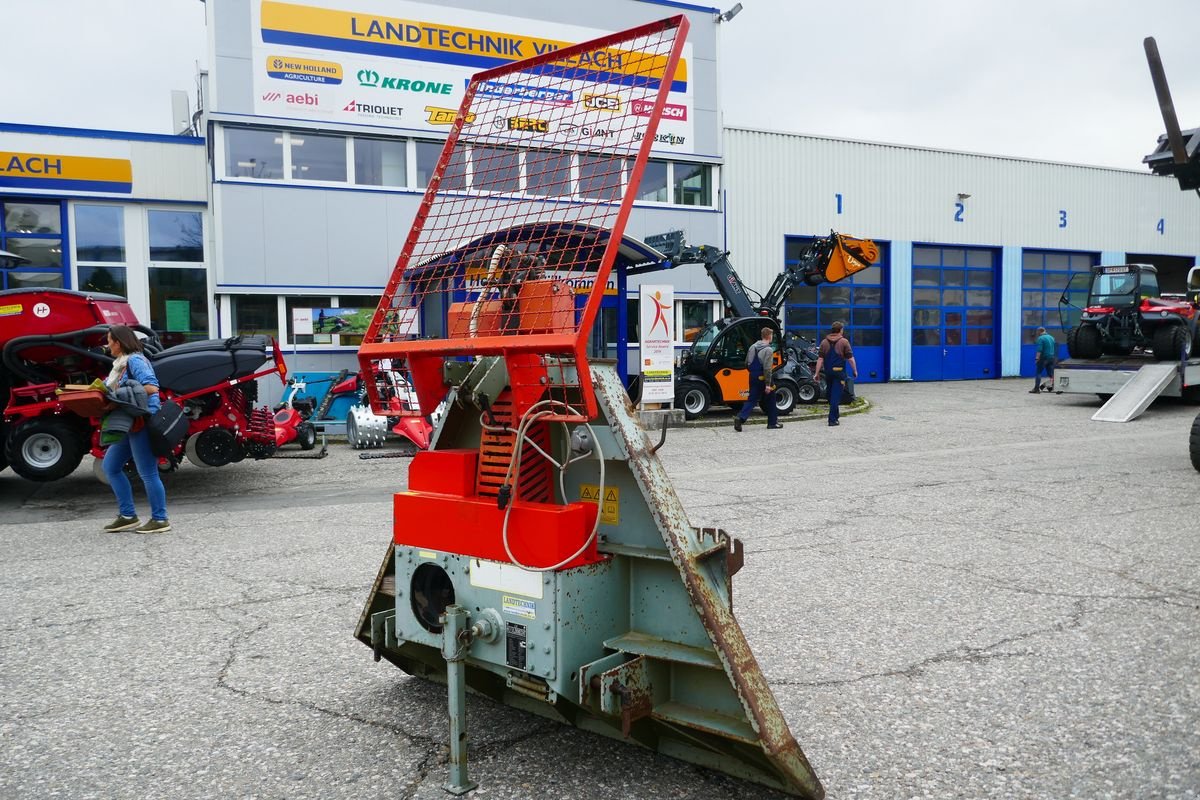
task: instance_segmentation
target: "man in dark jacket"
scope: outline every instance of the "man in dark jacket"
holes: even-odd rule
[[[779,429],[783,427],[778,422],[778,411],[774,394],[773,371],[774,348],[772,344],[773,338],[773,328],[763,327],[761,331],[761,339],[750,347],[747,356],[747,365],[749,373],[749,393],[747,401],[734,418],[734,430],[741,433],[743,424],[752,412],[755,405],[759,405],[767,416],[769,429]]]
[[[814,374],[821,375],[823,371],[826,380],[829,405],[828,426],[839,426],[841,397],[848,378],[857,378],[857,367],[851,346],[842,333],[844,323],[836,320],[831,326],[831,332],[821,342]]]

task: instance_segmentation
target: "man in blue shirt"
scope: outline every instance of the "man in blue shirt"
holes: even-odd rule
[[[1036,357],[1035,364],[1034,387],[1029,391],[1034,394],[1044,391],[1053,392],[1054,369],[1057,358],[1057,345],[1053,337],[1047,333],[1045,327],[1038,327],[1036,331],[1035,349]],[[1044,370],[1049,380],[1046,384],[1040,384],[1040,376]]]

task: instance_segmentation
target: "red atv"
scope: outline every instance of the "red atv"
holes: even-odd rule
[[[88,451],[99,459],[105,450],[99,445],[99,403],[73,403],[56,393],[65,384],[85,385],[108,375],[113,359],[103,350],[110,324],[126,324],[144,336],[143,346],[156,371],[164,401],[175,401],[182,406],[189,421],[188,435],[162,463],[167,470],[174,469],[183,455],[200,466],[220,466],[247,457],[266,458],[275,451],[275,435],[270,410],[256,407],[257,378],[276,372],[285,377],[286,367],[275,343],[267,337],[255,336],[187,343],[163,351],[154,332],[140,325],[124,297],[54,289],[0,291],[0,470],[9,465],[22,477],[36,481],[54,481],[73,472]],[[259,369],[269,360],[275,361],[271,367]]]
[[[1107,355],[1126,356],[1138,348],[1151,350],[1158,361],[1178,361],[1192,356],[1196,335],[1197,306],[1184,295],[1160,296],[1156,267],[1151,265],[1131,264],[1116,266],[1094,266],[1090,273],[1075,274],[1060,298],[1060,317],[1063,328],[1068,330],[1067,347],[1071,358],[1092,359]]]

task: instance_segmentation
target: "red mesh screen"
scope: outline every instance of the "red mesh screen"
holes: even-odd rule
[[[441,362],[448,355],[506,355],[516,415],[543,399],[558,399],[580,412],[567,418],[595,417],[585,348],[675,72],[687,30],[686,18],[674,17],[476,74],[468,85],[459,113],[359,354],[373,408],[382,414],[379,386],[412,385],[426,414],[442,398]]]

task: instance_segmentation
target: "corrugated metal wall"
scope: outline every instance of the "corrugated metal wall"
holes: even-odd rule
[[[912,309],[914,244],[987,247],[1000,252],[997,282],[997,367],[1002,375],[1019,375],[1022,357],[1022,251],[1030,249],[1100,253],[1101,263],[1123,263],[1128,252],[1195,258],[1200,255],[1200,219],[1194,194],[1179,191],[1176,181],[1133,170],[1141,154],[1130,154],[1131,170],[1069,165],[756,130],[730,128],[725,131],[726,163],[722,174],[729,248],[741,276],[752,287],[767,287],[783,267],[785,237],[823,234],[829,230],[890,242],[888,330],[889,380],[913,378]]]
[[[733,128],[727,128],[722,184],[726,190],[728,241],[736,267],[751,286],[767,286],[783,266],[783,236],[819,234],[831,230],[883,240],[1008,247],[1200,255],[1200,219],[1194,194],[1180,192],[1175,181],[1137,172],[1041,162]],[[1130,154],[1131,165],[1136,166],[1142,154]],[[1164,219],[1162,234],[1156,227]]]

